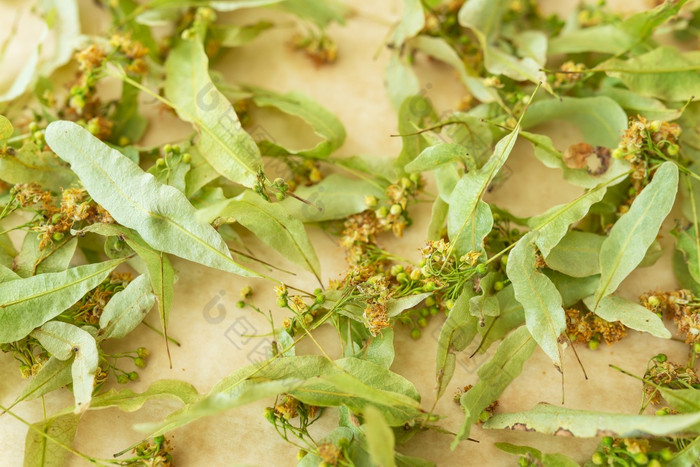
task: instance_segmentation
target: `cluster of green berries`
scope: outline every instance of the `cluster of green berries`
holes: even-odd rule
[[[648,451],[648,444],[644,441],[640,441],[629,439],[616,439],[608,436],[603,437],[599,446],[592,456],[591,461],[594,465],[645,466],[652,467],[660,467],[670,461],[674,456],[673,452],[668,448],[664,448],[658,451]]]
[[[125,355],[125,357],[131,358],[135,366],[139,368],[145,368],[147,363],[146,360],[150,353],[145,347],[140,347],[136,350],[135,355]],[[129,372],[113,367],[117,380],[118,384],[125,384],[131,381],[135,381],[139,379],[139,374],[135,371],[131,371]]]

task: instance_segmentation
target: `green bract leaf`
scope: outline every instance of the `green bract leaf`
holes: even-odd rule
[[[403,7],[402,18],[395,28],[393,33],[392,40],[393,45],[398,48],[409,38],[413,37],[421,31],[425,24],[425,17],[422,5],[420,0],[403,0]]]
[[[558,99],[546,99],[534,102],[530,106],[523,118],[522,127],[526,129],[551,120],[560,120],[564,119],[578,126],[587,142],[593,145],[598,145],[612,148],[617,147],[620,136],[627,127],[627,115],[617,103],[608,97],[591,97],[583,98],[563,97]]]
[[[320,264],[302,222],[291,216],[281,204],[274,204],[266,201],[251,191],[246,191],[235,198],[222,202],[198,212],[198,218],[209,223],[219,216],[222,220],[233,219],[255,234],[261,240],[291,261],[311,272],[320,280]]]
[[[533,240],[542,254],[545,258],[567,233],[571,225],[580,220],[586,215],[593,204],[600,201],[606,193],[607,184],[602,184],[593,189],[588,191],[569,203],[561,205],[555,206],[539,216],[532,217],[528,222],[531,229],[539,233]]]
[[[127,287],[113,296],[104,308],[99,320],[100,330],[99,335],[101,339],[120,338],[125,336],[140,324],[155,303],[155,296],[152,292],[148,276],[142,274],[131,282]]]
[[[125,412],[133,412],[140,409],[146,402],[152,399],[175,399],[187,404],[193,403],[200,397],[195,387],[184,381],[164,379],[155,382],[150,385],[146,391],[137,394],[129,389],[116,390],[112,389],[93,398],[90,406],[90,410],[109,408],[116,407]]]
[[[346,136],[345,130],[342,124],[334,114],[311,98],[299,92],[292,92],[285,94],[281,94],[259,88],[249,88],[253,94],[252,98],[255,104],[260,107],[272,106],[287,114],[299,117],[311,126],[316,134],[324,139],[313,148],[299,151],[291,151],[287,149],[283,149],[272,142],[265,142],[266,155],[274,155],[271,153],[294,154],[311,158],[325,158],[342,145]]]
[[[241,369],[218,383],[206,397],[169,415],[162,424],[139,426],[141,430],[154,431],[154,435],[166,432],[205,416],[221,412],[266,397],[285,392],[306,403],[319,406],[337,406],[344,405],[354,411],[360,412],[369,404],[376,406],[391,426],[396,426],[422,416],[418,394],[413,385],[402,377],[376,364],[355,358],[346,358],[334,361],[318,356],[300,356],[296,357],[279,357],[265,363],[252,365]]]
[[[459,257],[471,251],[480,251],[483,247],[483,239],[491,231],[493,220],[489,206],[482,200],[483,196],[492,180],[502,167],[511,152],[517,138],[519,127],[517,127],[497,143],[492,156],[479,170],[466,173],[455,187],[449,201],[450,207],[447,220],[448,233],[452,247]]]
[[[180,118],[193,124],[201,134],[198,146],[202,155],[219,173],[232,181],[252,188],[257,182],[257,176],[262,167],[262,161],[259,150],[252,137],[243,129],[232,105],[211,80],[208,69],[208,60],[202,44],[197,40],[181,40],[170,53],[166,65],[167,77],[165,87],[165,95],[172,103]]]
[[[600,273],[599,255],[602,244],[606,237],[588,232],[575,231],[571,231],[564,236],[554,248],[553,247],[545,259],[547,266],[554,270],[573,277],[586,277]]]
[[[364,431],[367,439],[368,451],[373,463],[380,467],[393,467],[396,465],[394,459],[394,435],[391,429],[384,419],[382,413],[376,408],[372,406],[367,406],[363,412],[365,422],[364,427]]]
[[[602,436],[611,436],[623,438],[632,438],[652,435],[660,436],[691,432],[696,433],[700,431],[700,412],[686,415],[653,416],[645,415],[630,415],[578,410],[554,406],[543,403],[528,411],[516,413],[495,415],[484,424],[485,429],[505,429],[529,431],[553,435],[581,437],[586,438]]]
[[[0,114],[0,141],[5,140],[11,137],[14,131],[14,129],[11,123],[7,118]]]
[[[302,186],[295,191],[296,195],[312,204],[306,204],[292,198],[287,198],[281,203],[293,217],[305,222],[318,222],[339,219],[364,211],[368,207],[365,200],[367,196],[384,197],[384,189],[367,180],[349,178],[338,174],[331,174],[318,184],[307,187]]]
[[[670,47],[660,47],[652,51],[626,60],[618,59],[609,60],[598,66],[596,70],[605,71],[608,75],[621,79],[631,90],[640,94],[670,101],[684,101],[700,94],[700,52],[691,52],[681,53],[678,49]]]
[[[687,265],[688,271],[695,282],[700,283],[700,252],[697,247],[700,243],[695,225],[691,225],[688,229],[674,229],[672,232],[676,239],[676,247],[678,251],[682,253],[684,259]]]
[[[136,164],[116,150],[110,148],[77,124],[66,121],[50,123],[46,133],[46,141],[60,157],[70,163],[72,170],[77,173],[92,198],[106,209],[121,224],[137,231],[150,246],[158,250],[215,268],[246,276],[255,276],[254,272],[236,263],[232,258],[224,241],[212,227],[195,222],[195,210],[182,192],[170,186],[160,184],[149,174],[144,173]]]
[[[484,38],[489,42],[498,35],[502,18],[510,4],[507,0],[467,0],[460,9],[458,16],[459,25],[470,28],[483,34]]]
[[[52,153],[48,151],[41,151],[36,144],[30,142],[25,144],[12,155],[7,154],[0,157],[0,179],[12,184],[29,183],[37,183],[48,189],[68,188],[76,179],[75,175]]]
[[[579,464],[566,456],[561,454],[546,454],[534,448],[523,446],[519,446],[507,443],[500,442],[495,444],[497,448],[507,453],[517,455],[538,461],[544,466],[551,467],[579,467]]]
[[[458,297],[448,315],[447,319],[441,329],[438,341],[436,360],[436,370],[437,392],[436,398],[441,398],[448,386],[454,373],[456,364],[456,353],[462,351],[471,343],[477,332],[478,318],[469,314],[469,300],[475,294],[470,288],[466,288]]]
[[[26,336],[33,330],[61,313],[72,305],[90,290],[100,284],[115,267],[121,263],[122,258],[101,263],[85,265],[69,269],[63,272],[43,274],[0,284],[0,342],[4,343],[18,340]]]
[[[515,297],[523,306],[526,325],[535,340],[554,363],[561,372],[561,350],[558,344],[559,335],[566,329],[566,320],[561,295],[549,278],[538,270],[536,264],[536,249],[535,244],[538,233],[530,232],[520,239],[508,256],[507,269],[507,274],[513,285]]]
[[[98,352],[95,338],[88,332],[78,327],[64,322],[53,321],[45,324],[31,334],[36,338],[49,353],[61,360],[68,360],[73,358],[71,369],[74,396],[76,405],[76,412],[85,410],[91,399],[94,386],[94,378],[98,363]]]
[[[62,467],[66,465],[69,452],[65,447],[72,445],[80,419],[80,414],[69,413],[57,416],[32,424],[27,433],[24,447],[25,451],[23,467]],[[58,444],[51,440],[56,440],[63,445]]]
[[[673,206],[678,186],[678,168],[671,162],[665,162],[657,169],[652,180],[634,200],[629,210],[615,223],[601,248],[600,255],[601,277],[599,286],[595,294],[593,308],[594,312],[603,297],[614,292],[622,281],[637,267],[644,257],[647,250],[656,237],[661,225]]]
[[[385,77],[388,97],[394,108],[399,109],[406,98],[418,94],[420,90],[420,85],[416,76],[407,64],[403,62],[399,49],[393,51],[385,72]]]
[[[478,369],[479,381],[470,389],[461,396],[460,403],[465,413],[465,419],[452,446],[453,450],[457,442],[469,438],[471,427],[479,418],[481,412],[502,395],[506,388],[521,372],[524,364],[530,357],[536,346],[535,342],[525,327],[520,327],[503,340],[492,358]]]
[[[655,313],[636,303],[619,297],[610,295],[601,299],[595,311],[596,314],[608,322],[619,321],[626,326],[632,329],[649,333],[657,337],[668,339],[671,335],[664,325],[663,321]],[[593,310],[594,300],[593,296],[585,298],[584,302],[589,309]]]
[[[20,402],[24,400],[32,400],[50,392],[63,387],[71,382],[71,362],[68,360],[60,360],[55,357],[50,357],[41,367],[35,376],[33,376],[29,383],[9,408],[13,407]]]

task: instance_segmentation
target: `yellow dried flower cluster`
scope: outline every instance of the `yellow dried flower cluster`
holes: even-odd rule
[[[65,314],[80,322],[97,326],[105,307],[114,294],[124,289],[132,281],[132,275],[129,273],[120,273],[112,272],[109,277],[66,311]]]
[[[700,384],[700,379],[693,368],[682,365],[663,359],[665,361],[652,360],[652,364],[647,370],[643,378],[652,382],[659,386],[663,386],[673,389],[685,389],[693,385]],[[660,402],[660,394],[657,388],[650,384],[644,383],[644,389],[645,395],[648,401],[655,404]]]
[[[42,189],[38,184],[15,184],[13,191],[16,200],[23,207],[36,209],[41,215],[41,221],[30,229],[43,235],[38,248],[43,249],[53,240],[58,242],[78,224],[83,226],[98,223],[111,223],[115,221],[106,210],[92,200],[85,188],[72,188],[64,190],[61,195],[60,202],[51,192]]]
[[[317,450],[317,455],[328,465],[335,466],[339,464],[344,461],[344,455],[341,449],[334,444],[330,442],[326,442],[318,445]]]
[[[583,78],[584,74],[581,72],[587,68],[584,63],[576,63],[573,61],[567,61],[561,65],[560,72],[555,73],[554,78],[554,86],[558,87],[575,83]]]
[[[651,311],[662,314],[676,323],[680,336],[684,338],[686,343],[700,343],[700,315],[698,312],[700,304],[692,293],[688,290],[684,289],[668,292],[649,292],[640,296],[640,303]]]
[[[126,67],[126,71],[133,74],[144,74],[147,70],[147,66],[144,59],[148,54],[149,51],[140,41],[132,40],[130,36],[115,34],[110,38],[110,44],[116,49],[114,50],[121,53],[126,57],[129,62]]]
[[[566,332],[572,342],[581,343],[587,343],[594,348],[599,342],[603,341],[609,345],[623,338],[626,334],[626,329],[624,325],[619,322],[609,322],[588,311],[583,311],[573,308],[569,308],[565,310],[566,316],[567,328]]]

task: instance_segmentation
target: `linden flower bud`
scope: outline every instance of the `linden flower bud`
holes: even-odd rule
[[[661,129],[662,123],[662,122],[658,120],[655,120],[649,123],[648,129],[652,132],[657,132]]]
[[[615,159],[622,159],[624,155],[624,153],[622,149],[620,148],[615,148],[612,153],[612,157]]]
[[[678,154],[679,152],[679,145],[677,144],[670,144],[666,149],[667,154],[671,155],[669,156],[674,156]]]
[[[158,158],[156,161],[156,166],[159,167],[163,167],[165,164],[165,160],[162,158]]]
[[[494,283],[494,290],[496,291],[500,291],[504,288],[504,284],[502,281],[498,281]]]
[[[377,198],[375,196],[371,195],[367,195],[364,199],[365,205],[370,208],[376,207],[378,202]]]
[[[415,329],[412,329],[410,335],[412,339],[416,340],[420,338],[422,333],[421,334],[421,330],[417,328],[413,328]]]
[[[191,161],[191,154],[189,153],[184,153],[182,157],[182,161],[185,163],[190,163]]]
[[[380,219],[385,218],[388,214],[389,211],[388,210],[385,206],[383,206],[378,209],[375,212],[376,217]]]
[[[411,280],[416,281],[420,279],[422,275],[419,269],[413,269],[410,274],[410,278]]]
[[[392,215],[397,216],[402,213],[403,209],[400,204],[395,204],[391,206],[390,212]]]
[[[659,306],[661,304],[660,300],[657,296],[653,295],[652,295],[648,297],[647,302],[650,306],[654,307],[654,308]]]

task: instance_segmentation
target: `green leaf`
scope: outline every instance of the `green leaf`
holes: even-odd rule
[[[299,117],[311,126],[316,134],[324,139],[314,147],[306,150],[296,151],[285,150],[283,152],[311,158],[325,158],[342,145],[346,137],[346,133],[342,124],[335,115],[316,101],[303,93],[293,91],[286,94],[277,93],[259,88],[247,88],[253,92],[253,102],[260,107],[274,107],[287,114]]]
[[[668,462],[667,467],[686,467],[698,462],[697,461],[700,457],[700,437],[698,437],[681,450],[676,453],[672,459]]]
[[[137,231],[149,245],[155,249],[212,267],[245,276],[256,276],[254,272],[236,263],[232,258],[224,241],[211,226],[199,224],[194,220],[195,210],[183,193],[173,187],[160,184],[149,174],[144,173],[138,166],[115,149],[110,148],[77,124],[65,120],[49,124],[46,133],[46,141],[60,157],[70,163],[73,171],[77,173],[92,198],[106,209],[118,223]]]
[[[541,69],[541,65],[537,63],[534,59],[530,57],[520,58],[505,52],[498,47],[486,45],[484,46],[485,66],[489,73],[496,75],[503,75],[517,81],[523,81],[527,80],[534,83],[542,83],[544,88],[551,92],[551,86],[547,81],[547,76]]]
[[[14,131],[14,129],[10,121],[4,116],[0,114],[0,141],[5,140],[11,137]]]
[[[0,342],[4,343],[16,341],[28,335],[31,331],[57,316],[76,302],[89,291],[101,283],[115,267],[121,263],[122,258],[101,263],[85,265],[69,269],[63,272],[43,274],[0,284]]]
[[[648,333],[660,338],[669,339],[671,335],[664,325],[663,321],[655,313],[636,303],[613,295],[609,295],[601,299],[595,311],[596,315],[609,322],[619,321],[629,328]],[[594,300],[594,296],[584,298],[584,302],[589,309],[593,310]]]
[[[600,275],[595,275],[582,278],[575,278],[553,270],[546,270],[546,274],[555,285],[562,297],[562,305],[566,308],[571,306],[594,293],[599,283]]]
[[[120,338],[124,337],[142,322],[155,303],[155,296],[152,292],[148,276],[143,274],[128,284],[126,288],[112,296],[101,314],[99,322],[100,328],[99,335],[102,340],[113,338]]]
[[[523,118],[522,127],[528,129],[551,120],[565,120],[574,124],[581,130],[587,143],[612,148],[617,147],[619,139],[623,131],[627,129],[627,116],[622,108],[614,101],[607,97],[589,97],[583,98],[563,97],[540,100],[532,103]]]
[[[68,360],[73,358],[71,369],[74,396],[76,405],[76,412],[86,409],[91,399],[94,386],[94,379],[98,364],[98,352],[95,339],[89,332],[70,324],[57,321],[52,321],[45,324],[40,328],[32,332],[32,336],[38,340],[47,351],[60,360]]]
[[[366,180],[349,178],[339,174],[331,174],[319,183],[308,187],[303,186],[294,191],[296,195],[313,204],[309,205],[292,198],[287,198],[281,203],[293,217],[305,222],[319,222],[344,218],[368,209],[365,200],[366,196],[384,197],[384,190],[375,184]]]
[[[531,229],[539,233],[533,240],[544,257],[546,257],[550,252],[561,240],[567,233],[572,224],[582,219],[588,212],[591,206],[603,199],[607,188],[607,184],[602,184],[584,193],[570,203],[555,206],[539,216],[532,217],[528,222]]]
[[[518,455],[522,458],[532,459],[544,466],[549,467],[579,467],[579,464],[563,454],[546,454],[532,447],[515,445],[508,443],[498,442],[494,445],[499,449],[510,454]]]
[[[180,118],[193,124],[200,133],[199,148],[203,157],[222,175],[230,180],[252,188],[257,182],[257,176],[262,167],[262,160],[257,145],[251,136],[243,129],[232,105],[216,87],[209,76],[208,60],[202,44],[197,40],[180,40],[169,54],[166,64],[166,72],[165,95],[173,104]]]
[[[471,343],[477,332],[478,318],[469,314],[469,300],[474,294],[473,290],[467,286],[460,294],[449,313],[447,318],[441,329],[438,339],[436,358],[436,371],[437,393],[436,398],[440,398],[447,388],[454,374],[456,363],[456,353],[462,351]]]
[[[68,268],[73,257],[77,246],[77,239],[73,238],[67,240],[61,243],[50,243],[42,250],[38,248],[41,242],[41,235],[36,235],[36,233],[29,231],[23,240],[22,248],[15,260],[15,271],[22,277],[27,277],[38,274],[63,271]]]
[[[700,253],[698,250],[698,246],[700,243],[695,225],[691,225],[689,228],[685,229],[678,228],[671,231],[676,240],[676,249],[681,252],[686,263],[690,275],[695,282],[700,283]]]
[[[60,360],[55,357],[50,357],[41,367],[35,376],[34,375],[27,385],[8,409],[10,409],[23,400],[31,400],[68,385],[71,381],[71,362],[68,360]]]
[[[80,232],[93,232],[105,236],[116,236],[126,242],[142,260],[146,266],[152,289],[157,299],[159,315],[167,350],[168,345],[167,334],[167,325],[174,292],[175,272],[168,258],[163,252],[151,249],[137,233],[117,224],[93,224]]]
[[[303,402],[323,407],[344,405],[354,412],[361,412],[368,404],[377,407],[391,426],[397,426],[422,416],[418,393],[409,381],[379,365],[356,358],[345,358],[333,361],[320,356],[296,356],[292,357],[278,357],[261,364],[255,364],[238,370],[215,385],[207,396],[169,415],[163,423],[137,426],[139,430],[151,432],[155,435],[166,432],[208,415],[214,414],[281,393],[289,393]]]
[[[112,389],[93,398],[90,406],[90,410],[101,409],[115,407],[125,412],[133,412],[140,409],[147,401],[154,399],[176,399],[186,404],[190,404],[196,402],[200,396],[195,387],[188,382],[177,380],[164,379],[158,380],[151,384],[146,391],[140,393],[136,393],[129,389],[122,389],[120,390]]]
[[[601,246],[606,237],[588,232],[571,231],[566,234],[561,240],[549,253],[545,258],[547,266],[554,270],[573,277],[586,277],[600,273],[599,254]]]
[[[197,216],[199,220],[210,222],[219,217],[226,221],[233,219],[252,232],[266,244],[296,264],[313,273],[320,280],[321,271],[319,261],[302,222],[290,215],[280,203],[270,203],[251,191],[245,191],[241,195],[200,211]]]
[[[633,36],[632,38],[618,26],[610,24],[607,24],[567,31],[551,40],[549,46],[549,54],[553,55],[588,52],[593,52],[616,55],[624,52],[633,46],[636,40]]]
[[[336,22],[340,24],[344,24],[344,18],[348,13],[349,9],[344,3],[338,0],[287,0],[279,2],[279,6],[283,9],[301,18],[306,19],[315,23],[321,28],[325,28],[332,22]],[[218,1],[214,3],[226,5],[230,3],[229,2]],[[271,0],[267,0],[269,4]]]
[[[654,98],[643,96],[635,92],[625,89],[609,86],[605,86],[597,91],[597,95],[611,98],[615,101],[631,115],[640,115],[650,120],[656,120],[669,121],[674,120],[680,117],[682,112],[681,109],[667,108],[661,101]]]
[[[440,166],[451,162],[463,160],[468,157],[468,150],[460,144],[454,143],[440,143],[426,148],[412,161],[404,168],[408,172],[416,172],[418,173],[436,169]]]
[[[493,220],[489,206],[482,199],[491,182],[506,161],[515,143],[519,129],[518,125],[514,130],[503,138],[496,144],[493,154],[486,163],[479,170],[466,173],[456,185],[449,201],[450,207],[447,220],[448,234],[451,244],[459,257],[471,251],[480,251],[483,247],[483,240],[492,228]]]
[[[407,45],[451,66],[456,70],[462,82],[473,95],[480,101],[484,103],[497,102],[502,105],[500,98],[496,90],[485,85],[482,78],[478,77],[474,71],[466,68],[465,63],[451,45],[448,44],[444,38],[420,35],[409,41]]]
[[[367,440],[368,451],[371,459],[374,464],[380,467],[395,467],[394,454],[394,436],[393,432],[378,409],[372,406],[367,406],[363,412],[364,422],[364,430]]]
[[[484,429],[504,429],[530,431],[551,435],[568,436],[587,438],[603,436],[610,436],[624,438],[634,438],[646,436],[662,436],[689,432],[696,433],[700,431],[700,412],[684,415],[651,416],[647,415],[630,415],[580,410],[560,407],[542,403],[529,411],[506,414],[496,414],[484,424]]]
[[[423,28],[425,24],[425,14],[420,0],[403,0],[403,9],[401,19],[394,29],[391,41],[396,48],[400,48],[406,40],[418,34]]]
[[[407,98],[401,105],[398,112],[398,129],[402,142],[402,150],[395,162],[395,166],[399,175],[405,174],[405,166],[419,155],[422,150],[434,143],[429,137],[432,136],[425,133],[418,133],[424,128],[437,119],[437,115],[429,99],[422,95],[415,95]]]
[[[68,459],[69,451],[63,446],[71,446],[75,436],[80,419],[80,414],[69,413],[50,418],[33,424],[26,434],[23,467],[64,467]],[[56,440],[63,445],[58,444],[51,440]]]
[[[644,257],[649,247],[656,237],[662,223],[670,211],[674,203],[678,186],[678,168],[671,162],[665,162],[657,169],[652,180],[634,200],[628,212],[623,215],[613,226],[608,236],[602,245],[600,253],[601,279],[595,295],[593,310],[597,309],[602,298],[614,292],[622,281],[634,270]]]
[[[598,66],[595,70],[604,71],[611,76],[619,79],[631,90],[644,96],[654,97],[670,101],[685,101],[700,94],[700,52],[695,51],[682,53],[676,47],[659,47],[649,52],[626,60],[618,59],[609,60]]]
[[[409,97],[418,94],[420,90],[420,85],[417,77],[408,64],[402,60],[400,50],[396,49],[392,51],[390,59],[385,72],[385,77],[387,92],[389,100],[395,109],[399,109],[404,101]]]
[[[458,20],[460,25],[479,32],[483,35],[487,42],[491,42],[494,38],[498,36],[502,19],[510,4],[508,0],[468,0],[462,6],[458,14]]]
[[[526,325],[535,340],[554,363],[561,372],[561,350],[558,344],[558,338],[566,328],[566,320],[561,295],[549,278],[538,270],[536,264],[536,232],[530,232],[521,238],[509,254],[507,265],[507,274],[513,285],[515,297],[523,306]]]
[[[535,342],[525,327],[520,327],[503,340],[490,360],[482,365],[477,371],[479,378],[478,382],[468,391],[461,396],[460,403],[465,413],[465,419],[452,445],[453,450],[459,441],[469,438],[471,427],[479,418],[481,412],[502,395],[506,388],[521,372],[524,364],[529,358],[536,347]]]
[[[228,24],[222,25],[211,25],[209,32],[214,39],[220,42],[220,46],[231,48],[243,46],[251,42],[255,39],[263,32],[273,27],[275,25],[268,21],[259,21],[253,24],[242,26]]]
[[[0,178],[10,184],[31,183],[36,183],[45,188],[51,189],[68,188],[76,179],[75,175],[50,151],[41,151],[37,145],[32,142],[27,142],[20,149],[16,150],[14,155],[4,154],[0,159]]]

